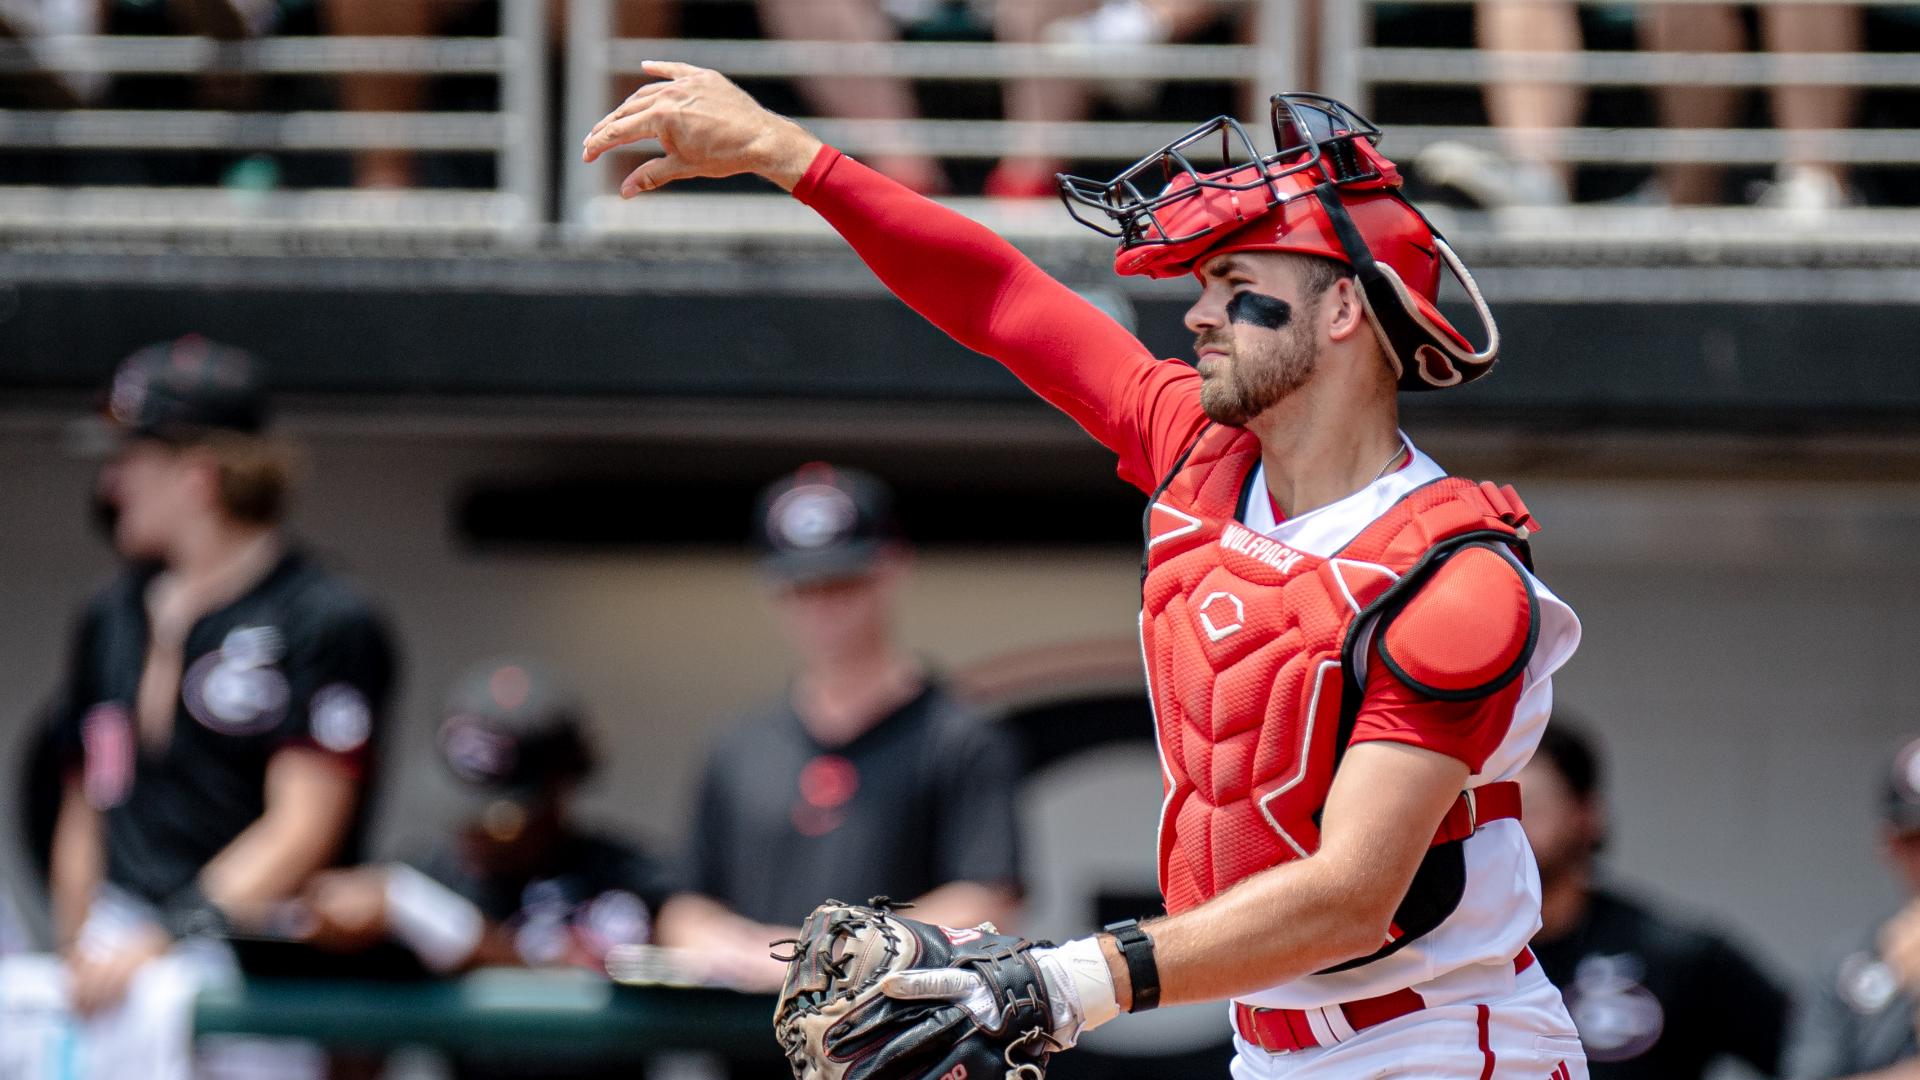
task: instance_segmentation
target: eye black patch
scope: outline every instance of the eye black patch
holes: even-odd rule
[[[1230,321],[1270,329],[1280,329],[1292,320],[1292,308],[1286,301],[1270,296],[1254,292],[1242,292],[1232,296],[1225,308]]]

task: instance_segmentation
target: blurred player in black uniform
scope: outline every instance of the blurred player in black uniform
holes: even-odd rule
[[[1920,740],[1913,741],[1894,754],[1883,789],[1882,843],[1885,857],[1907,897],[1900,910],[1850,940],[1822,970],[1804,999],[1788,1054],[1787,1075],[1797,1080],[1822,1080],[1858,1076],[1920,1076]]]
[[[654,913],[668,892],[665,875],[654,861],[631,843],[577,827],[569,810],[574,795],[596,765],[581,709],[575,699],[538,666],[524,660],[503,660],[478,666],[458,683],[439,728],[439,749],[449,769],[478,799],[477,811],[453,833],[415,858],[391,864],[334,871],[319,876],[307,892],[314,942],[338,949],[363,949],[390,938],[410,947],[430,969],[445,973],[476,966],[581,966],[603,972],[607,953],[613,946],[649,943]]]
[[[916,902],[915,917],[958,927],[1010,918],[1020,892],[1014,802],[1019,756],[1005,736],[961,707],[896,639],[894,601],[907,573],[908,554],[893,520],[891,492],[874,477],[852,470],[813,464],[767,489],[758,505],[756,530],[773,608],[801,664],[788,694],[751,714],[715,742],[706,765],[687,841],[684,889],[661,913],[660,939],[710,963],[709,978],[765,989],[779,985],[786,966],[768,958],[768,941],[793,935],[800,921],[823,899],[882,895]]]
[[[1534,758],[1521,772],[1525,830],[1536,855],[1542,884],[1542,928],[1531,944],[1540,964],[1562,992],[1586,1048],[1590,1074],[1596,1080],[1689,1080],[1703,1076],[1718,1057],[1733,1056],[1770,1077],[1778,1071],[1789,1000],[1773,981],[1731,943],[1706,929],[1685,925],[1633,898],[1597,883],[1596,856],[1606,840],[1607,824],[1602,791],[1602,765],[1594,748],[1576,725],[1557,715],[1548,727]]]
[[[265,433],[268,405],[257,363],[244,353],[194,337],[136,352],[118,370],[107,403],[107,420],[119,439],[108,482],[115,547],[130,567],[86,607],[54,709],[55,744],[65,775],[51,851],[51,885],[58,968],[11,961],[0,978],[6,1014],[71,1012],[83,1076],[185,1077],[189,1069],[188,1010],[197,988],[232,974],[232,959],[216,941],[232,930],[269,930],[315,871],[357,859],[373,752],[395,670],[383,623],[359,594],[296,547],[280,528],[292,476],[286,449]]]

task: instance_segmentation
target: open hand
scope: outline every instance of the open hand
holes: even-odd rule
[[[112,947],[104,949],[76,948],[69,960],[70,986],[70,1003],[73,1009],[83,1015],[91,1015],[119,1003],[124,997],[135,976],[148,963],[166,954],[173,947],[171,938],[157,927],[145,927]]]
[[[620,193],[627,198],[680,179],[758,173],[789,190],[799,183],[822,143],[793,122],[766,109],[719,72],[682,63],[648,60],[641,69],[660,80],[643,85],[593,127],[584,140],[583,161],[591,163],[609,151],[647,140],[658,141],[665,155],[643,163],[624,179]]]
[[[304,939],[321,948],[341,952],[358,952],[374,946],[386,938],[388,927],[385,872],[376,866],[320,872],[310,883],[303,898],[309,921],[304,928]]]
[[[1920,900],[1910,903],[1884,925],[1879,936],[1879,950],[1881,958],[1898,979],[1902,987],[1911,992],[1920,989]]]

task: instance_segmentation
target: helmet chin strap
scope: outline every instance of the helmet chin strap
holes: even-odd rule
[[[1467,269],[1437,231],[1432,233],[1436,249],[1448,271],[1463,285],[1490,340],[1482,351],[1462,350],[1443,329],[1430,325],[1395,270],[1377,261],[1345,206],[1334,182],[1322,182],[1312,189],[1354,270],[1372,325],[1403,388],[1442,388],[1459,384],[1492,364],[1499,348],[1499,333],[1489,308]],[[1409,386],[1406,366],[1408,359],[1418,365],[1419,382]]]

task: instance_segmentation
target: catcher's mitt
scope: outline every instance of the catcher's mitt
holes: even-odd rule
[[[1049,1033],[1054,1024],[1046,980],[1029,954],[1037,943],[995,932],[991,925],[958,930],[901,918],[884,896],[865,906],[828,901],[809,916],[792,944],[788,973],[775,1013],[775,1032],[797,1080],[1042,1080],[1049,1054],[1061,1044]],[[882,979],[900,971],[950,967],[973,973],[993,999],[982,1011],[952,1000],[902,1000],[883,993]]]

